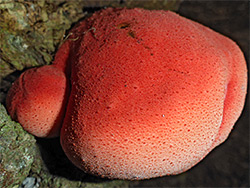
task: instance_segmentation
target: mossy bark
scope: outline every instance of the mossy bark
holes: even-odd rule
[[[0,187],[14,187],[19,185],[29,173],[32,164],[34,160],[35,152],[35,140],[33,136],[24,131],[21,125],[11,120],[6,111],[3,105],[0,104],[0,162],[1,160],[0,169]]]

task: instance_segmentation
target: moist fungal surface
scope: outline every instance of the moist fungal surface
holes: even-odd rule
[[[51,94],[57,97],[65,97],[66,100],[51,101],[51,104],[60,104],[54,111],[47,123],[53,127],[55,116],[64,123],[61,130],[61,144],[68,158],[77,166],[86,172],[104,177],[126,179],[143,179],[180,173],[189,169],[201,160],[215,147],[226,139],[242,110],[246,92],[246,64],[242,53],[237,45],[230,39],[206,27],[178,15],[170,11],[151,11],[140,9],[116,9],[108,8],[95,13],[89,18],[81,22],[71,30],[69,37],[59,50],[52,66],[64,75],[67,80],[59,84],[62,89],[61,93]],[[60,109],[67,109],[64,116],[59,114]],[[11,111],[15,114],[15,108],[9,102]],[[9,101],[16,97],[10,92]],[[21,113],[19,120],[24,119]],[[18,93],[13,88],[13,94]]]
[[[235,82],[236,87],[245,89],[244,77],[240,78],[235,75],[245,74],[243,68],[237,68],[236,64],[244,65],[244,60],[240,51],[231,40],[199,24],[186,19],[168,11],[147,11],[140,9],[129,10],[125,9],[106,9],[95,14],[71,32],[80,39],[72,45],[79,55],[72,58],[72,65],[74,69],[72,76],[74,83],[72,87],[68,109],[61,136],[62,145],[66,153],[73,162],[85,171],[112,178],[141,179],[160,176],[168,174],[177,174],[190,168],[198,162],[214,147],[226,138],[236,119],[236,115],[228,108],[231,104],[239,113],[242,106],[239,101],[234,99],[239,93],[244,98],[242,90],[236,91],[229,85]],[[229,99],[229,95],[235,96]]]

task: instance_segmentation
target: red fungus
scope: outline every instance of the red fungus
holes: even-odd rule
[[[86,172],[104,177],[126,179],[143,179],[161,176],[169,174],[177,174],[189,169],[201,160],[215,147],[226,139],[243,108],[246,91],[247,74],[244,57],[238,46],[230,39],[206,27],[178,15],[170,11],[149,11],[141,9],[115,9],[109,8],[92,14],[93,16],[81,22],[72,30],[69,38],[59,50],[54,66],[64,70],[69,63],[71,67],[71,89],[65,117],[61,131],[61,144],[68,158],[77,166]],[[6,104],[12,106],[11,102]]]
[[[8,93],[6,102],[8,111],[12,118],[18,121],[23,127],[26,130],[32,134],[39,137],[52,137],[59,136],[61,126],[63,121],[65,110],[67,96],[66,87],[66,78],[63,72],[53,66],[44,66],[42,67],[30,69],[21,74],[21,75],[14,83]]]

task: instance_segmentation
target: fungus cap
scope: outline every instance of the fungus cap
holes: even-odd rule
[[[140,9],[116,9],[108,8],[95,13],[89,18],[81,22],[71,30],[69,37],[57,52],[53,65],[36,68],[24,72],[13,85],[8,94],[6,104],[11,117],[19,121],[25,129],[36,136],[49,137],[57,135],[63,122],[60,138],[62,147],[69,159],[77,166],[86,172],[103,177],[125,179],[144,179],[161,176],[180,173],[189,169],[201,160],[215,147],[221,143],[227,138],[243,107],[246,93],[247,74],[246,65],[243,54],[235,42],[204,26],[169,11],[152,11]]]
[[[113,9],[109,8],[98,12],[88,19],[82,22],[71,32],[72,38],[78,40],[71,42],[72,52],[77,52],[77,56],[71,56],[72,74],[72,87],[66,116],[61,133],[61,144],[66,154],[73,163],[86,172],[110,178],[131,179],[142,179],[180,173],[192,167],[208,154],[213,148],[225,140],[242,110],[246,92],[246,64],[242,53],[236,44],[228,38],[208,28],[169,11],[151,11],[139,9]]]

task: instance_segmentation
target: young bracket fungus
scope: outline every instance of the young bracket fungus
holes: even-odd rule
[[[170,11],[151,11],[140,9],[116,9],[108,8],[95,13],[89,18],[79,23],[71,32],[69,37],[58,51],[53,65],[28,70],[15,82],[9,92],[7,100],[7,107],[11,116],[19,121],[26,130],[37,136],[55,136],[63,120],[60,137],[63,149],[70,160],[83,171],[103,177],[125,179],[144,179],[161,176],[180,173],[189,169],[201,160],[215,147],[226,139],[243,108],[246,92],[247,75],[246,64],[243,54],[235,42],[208,28],[190,20],[182,17]]]

